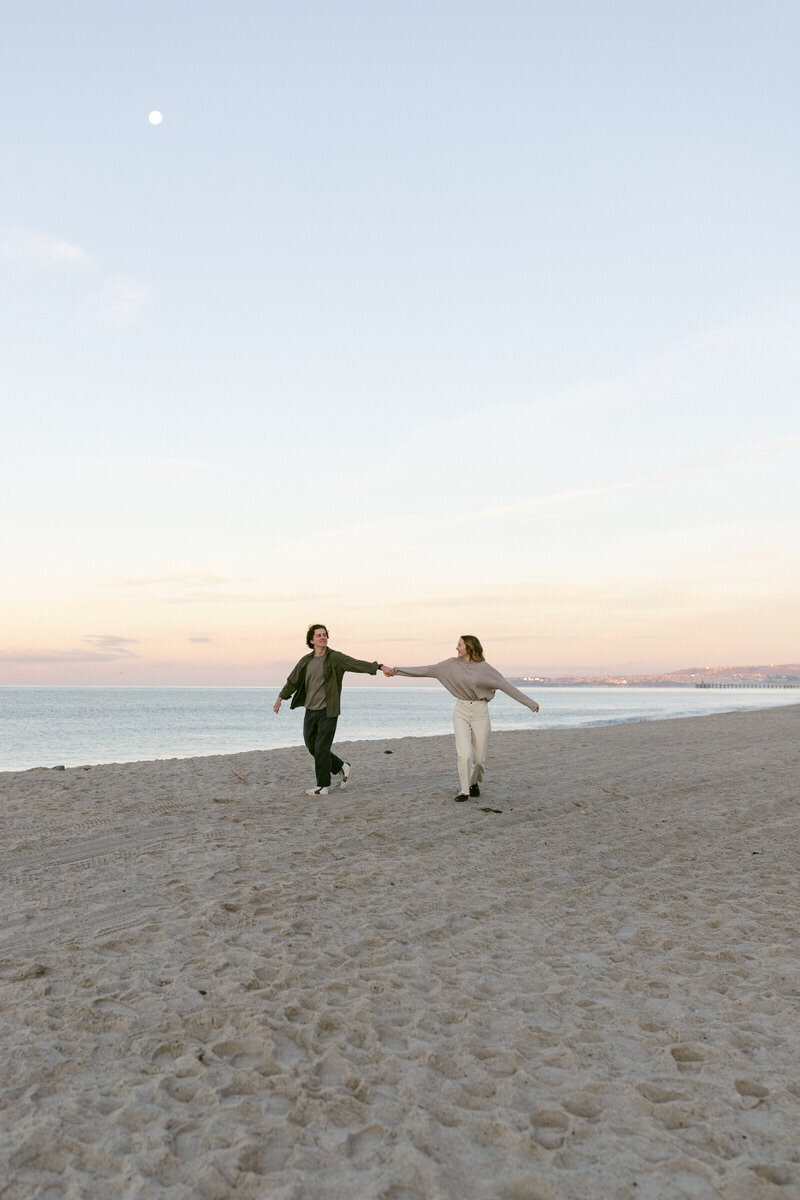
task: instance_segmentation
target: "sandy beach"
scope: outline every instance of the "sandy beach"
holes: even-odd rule
[[[2,1070],[0,1082],[0,1198],[34,1197],[312,1200],[469,1198],[499,1200],[788,1199],[800,1196],[800,805],[800,705],[771,710],[571,731],[492,734],[483,797],[459,806],[452,737],[336,744],[355,767],[349,789],[316,801],[302,794],[313,782],[313,764],[304,749],[0,775]]]

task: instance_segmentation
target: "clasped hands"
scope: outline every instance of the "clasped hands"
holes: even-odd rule
[[[380,669],[386,677],[392,677],[397,674],[397,668],[391,668],[383,665]],[[279,713],[282,701],[280,695],[276,700],[273,706],[273,711],[277,714]]]

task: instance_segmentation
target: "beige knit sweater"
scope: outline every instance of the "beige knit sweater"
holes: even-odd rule
[[[397,667],[398,674],[414,677],[435,678],[457,699],[491,701],[498,690],[508,695],[533,711],[537,711],[538,706],[534,700],[508,682],[498,671],[485,661],[476,662],[454,657],[432,665],[412,667]]]

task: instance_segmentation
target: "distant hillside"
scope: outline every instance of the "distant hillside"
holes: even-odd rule
[[[694,667],[663,674],[643,675],[570,676],[554,677],[528,676],[515,679],[515,683],[535,683],[540,686],[649,686],[653,687],[743,686],[800,687],[800,664],[778,665]]]

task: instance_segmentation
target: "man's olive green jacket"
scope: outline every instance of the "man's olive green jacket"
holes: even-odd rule
[[[380,667],[378,661],[368,662],[352,658],[343,653],[327,648],[324,655],[323,674],[326,702],[326,714],[329,718],[340,716],[342,681],[345,672],[376,674]],[[313,651],[301,658],[293,669],[279,695],[284,700],[291,698],[291,709],[301,706],[305,703],[306,690],[305,681],[307,665],[314,656]]]

